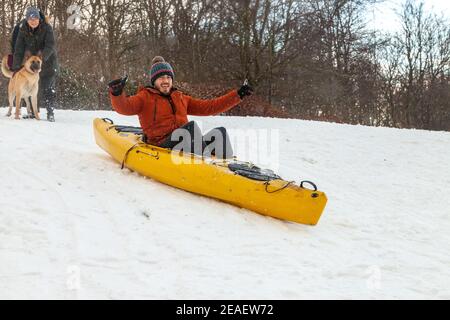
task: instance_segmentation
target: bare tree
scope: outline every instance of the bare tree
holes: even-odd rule
[[[435,95],[437,91],[444,91],[449,89],[446,83],[449,73],[450,51],[450,28],[444,20],[432,14],[425,12],[423,3],[411,0],[407,0],[400,15],[402,23],[402,31],[396,34],[395,39],[396,51],[399,57],[398,70],[401,75],[398,84],[399,89],[397,93],[398,99],[396,105],[398,118],[403,126],[430,129],[434,128],[440,117],[449,117],[442,109],[442,105],[448,106],[448,102],[437,98],[444,94]]]

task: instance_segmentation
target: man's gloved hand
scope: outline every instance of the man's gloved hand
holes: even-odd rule
[[[128,80],[128,76],[126,76],[124,77],[119,79],[113,80],[112,81],[108,83],[108,85],[113,96],[117,96],[121,95],[126,84]]]
[[[241,88],[238,90],[238,94],[242,100],[245,96],[248,96],[252,95],[253,91],[253,89],[250,85],[249,86],[247,81],[245,81]]]

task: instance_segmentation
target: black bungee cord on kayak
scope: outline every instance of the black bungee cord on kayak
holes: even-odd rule
[[[111,126],[106,130],[108,131],[112,129],[114,129],[118,132],[124,132],[136,134],[143,134],[142,129],[139,127],[127,126],[114,125],[114,123],[111,119],[107,118],[102,118],[103,121],[111,124],[113,126]],[[137,142],[137,143],[132,146],[132,147],[128,149],[124,156],[124,158],[121,164],[121,170],[123,170],[125,166],[126,161],[131,151],[133,150],[140,145],[145,146],[146,144],[142,142]],[[157,156],[157,159],[159,159],[159,156]]]
[[[295,183],[295,181],[291,181],[287,182],[284,186],[278,189],[273,191],[269,191],[268,188],[269,184],[270,186],[270,181],[267,181],[263,184],[265,184],[265,191],[268,193],[274,193],[285,189],[289,186]],[[315,189],[312,191],[316,192],[318,189],[316,185],[313,182],[304,180],[300,183],[299,187],[305,189],[304,184],[309,184]],[[311,197],[315,198],[319,195],[317,193],[313,193]]]
[[[265,191],[268,193],[275,193],[281,191],[285,189],[289,186],[295,183],[295,181],[291,181],[287,182],[284,186],[278,189],[271,191],[268,190],[268,185],[269,187],[270,183],[271,182],[267,181],[264,183],[265,187]]]
[[[127,160],[129,155],[131,151],[140,146],[145,146],[145,144],[141,142],[137,142],[137,143],[132,146],[132,147],[128,149],[124,156],[121,166],[121,170],[123,170],[125,166],[126,160]]]

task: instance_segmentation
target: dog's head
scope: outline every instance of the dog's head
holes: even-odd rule
[[[41,53],[39,53],[36,55],[32,55],[28,53],[27,53],[25,57],[25,61],[24,65],[27,70],[33,73],[38,73],[41,71],[42,63],[42,57]]]

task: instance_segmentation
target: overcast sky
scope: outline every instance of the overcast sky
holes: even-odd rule
[[[398,18],[395,13],[395,10],[399,10],[401,6],[405,1],[403,0],[387,0],[382,4],[376,5],[371,13],[369,19],[372,20],[371,23],[375,28],[384,30],[385,31],[396,31],[399,27],[399,23]],[[450,0],[424,0],[426,10],[432,10],[439,14],[444,13],[445,15],[450,17]]]

